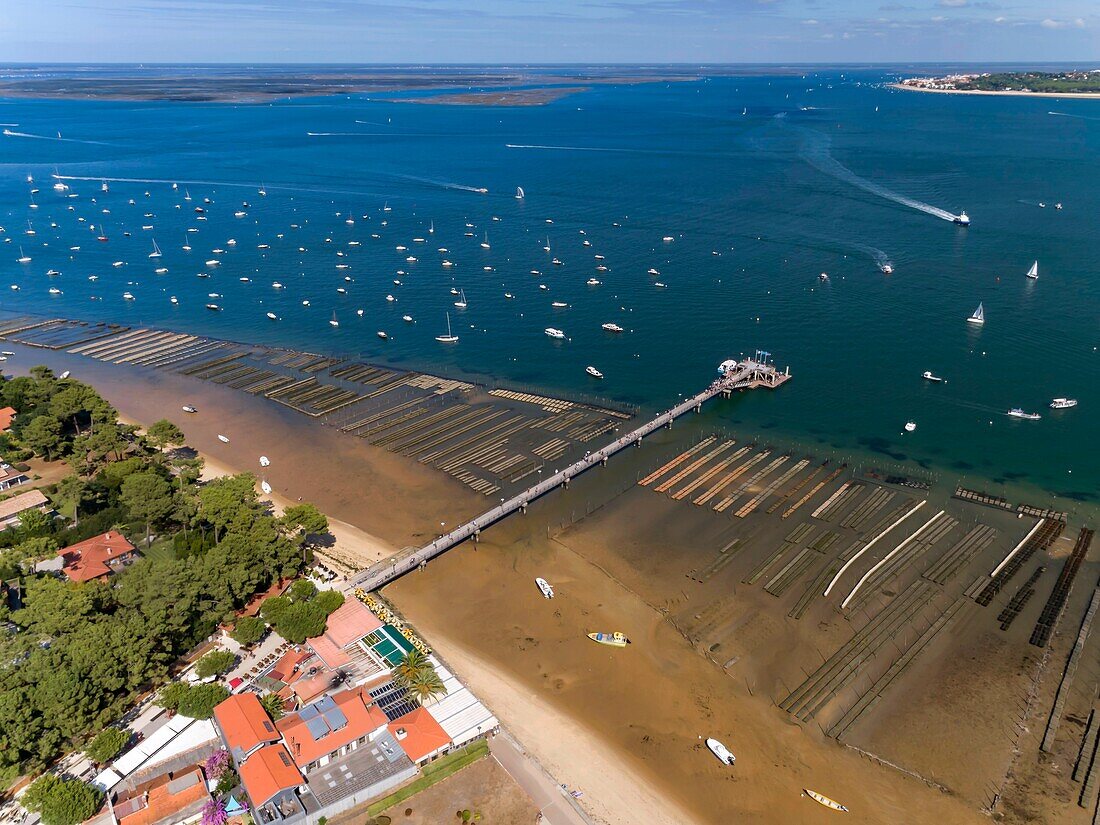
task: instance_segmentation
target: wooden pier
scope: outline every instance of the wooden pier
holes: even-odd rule
[[[410,549],[368,568],[348,582],[348,589],[376,590],[393,580],[419,567],[467,539],[477,538],[482,530],[517,511],[524,511],[531,502],[561,486],[568,486],[569,480],[597,465],[606,463],[609,458],[627,447],[640,444],[643,439],[691,411],[699,411],[704,403],[718,395],[728,396],[738,390],[762,387],[772,389],[779,387],[790,378],[789,368],[782,372],[766,360],[766,353],[758,352],[756,358],[739,361],[725,361],[719,368],[720,377],[703,391],[655,417],[651,420],[585,456],[457,528],[441,536],[423,547]]]

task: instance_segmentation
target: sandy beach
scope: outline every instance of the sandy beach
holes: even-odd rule
[[[1100,93],[1064,93],[1046,92],[1012,91],[963,90],[945,89],[937,89],[918,87],[896,83],[890,84],[891,88],[917,92],[958,95],[999,96],[999,97],[1010,96],[1055,98],[1068,99],[1093,99],[1100,98]]]

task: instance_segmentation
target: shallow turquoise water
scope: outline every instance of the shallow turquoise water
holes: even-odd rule
[[[709,383],[719,360],[762,347],[797,376],[780,391],[716,404],[707,413],[714,421],[841,453],[920,463],[939,474],[964,475],[972,486],[1026,481],[1065,497],[1096,501],[1100,484],[1097,366],[1100,253],[1095,240],[1100,201],[1100,102],[920,94],[883,88],[887,72],[832,72],[793,76],[716,77],[697,82],[598,87],[542,107],[508,108],[413,105],[360,95],[256,105],[0,100],[0,123],[25,136],[0,137],[0,220],[12,242],[0,247],[0,309],[158,326],[506,380],[563,392],[599,393],[652,408]],[[963,230],[890,194],[953,213],[965,208],[975,223]],[[95,181],[69,181],[78,199],[51,190],[53,170]],[[1039,422],[1013,421],[1002,414],[1014,405],[1044,413]],[[1055,414],[1046,405],[1060,394],[1079,398],[1079,408]],[[451,348],[437,343],[448,311],[460,342]],[[978,331],[964,320],[981,300],[988,322]],[[34,175],[39,209],[30,209],[26,174]],[[464,289],[469,307],[454,309],[450,287]],[[548,325],[565,330],[569,340],[555,342],[542,333]],[[921,381],[924,369],[948,378],[944,386]],[[608,320],[628,328],[620,337],[599,329]],[[100,244],[88,227],[103,223],[110,241]],[[1037,283],[1023,277],[1034,258],[1041,264]],[[147,259],[154,237],[164,250],[161,261]],[[590,363],[606,374],[603,383],[584,375]],[[896,267],[889,277],[877,268],[884,256]],[[17,265],[19,245],[34,260]],[[205,196],[208,221],[195,220]]]

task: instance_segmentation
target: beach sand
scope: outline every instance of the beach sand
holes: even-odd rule
[[[1058,98],[1067,99],[1089,98],[1093,99],[1100,98],[1100,93],[1068,93],[1046,92],[1011,91],[970,90],[936,89],[917,87],[898,83],[890,84],[891,88],[909,91],[946,94],[990,96],[1012,96]]]

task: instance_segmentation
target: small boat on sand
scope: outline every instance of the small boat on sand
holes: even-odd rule
[[[621,648],[631,643],[630,640],[622,633],[617,631],[612,633],[600,632],[587,633],[588,638],[600,644]]]
[[[849,812],[849,808],[817,792],[807,789],[803,789],[803,793],[810,798],[822,805],[833,810],[840,812]]]
[[[547,599],[552,599],[554,596],[554,592],[552,587],[544,578],[536,577],[535,582],[543,596]]]
[[[218,440],[224,443],[229,443],[230,439],[227,436],[220,434],[217,435]]]
[[[193,406],[189,405],[184,405],[181,409],[185,412],[191,414],[197,413],[197,409]]]
[[[707,738],[706,743],[709,750],[721,761],[727,765],[733,766],[736,761],[736,757],[728,750],[724,744],[717,740],[712,738]]]
[[[261,489],[264,494],[269,495],[272,493],[273,489],[269,483],[265,479],[261,483]]]

